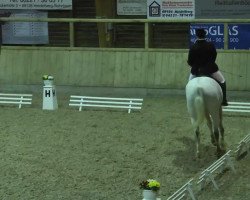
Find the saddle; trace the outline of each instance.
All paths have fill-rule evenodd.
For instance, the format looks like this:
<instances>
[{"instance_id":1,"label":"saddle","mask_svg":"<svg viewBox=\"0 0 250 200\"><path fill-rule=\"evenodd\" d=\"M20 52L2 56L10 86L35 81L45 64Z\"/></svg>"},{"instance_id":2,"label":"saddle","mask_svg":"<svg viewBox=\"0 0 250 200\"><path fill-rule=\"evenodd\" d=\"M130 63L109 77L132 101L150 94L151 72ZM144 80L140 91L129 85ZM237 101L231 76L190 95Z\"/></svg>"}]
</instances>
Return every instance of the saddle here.
<instances>
[{"instance_id":1,"label":"saddle","mask_svg":"<svg viewBox=\"0 0 250 200\"><path fill-rule=\"evenodd\" d=\"M220 85L222 84L217 80L211 76L211 74L198 73L200 74L196 75L196 77L208 77L214 80Z\"/></svg>"}]
</instances>

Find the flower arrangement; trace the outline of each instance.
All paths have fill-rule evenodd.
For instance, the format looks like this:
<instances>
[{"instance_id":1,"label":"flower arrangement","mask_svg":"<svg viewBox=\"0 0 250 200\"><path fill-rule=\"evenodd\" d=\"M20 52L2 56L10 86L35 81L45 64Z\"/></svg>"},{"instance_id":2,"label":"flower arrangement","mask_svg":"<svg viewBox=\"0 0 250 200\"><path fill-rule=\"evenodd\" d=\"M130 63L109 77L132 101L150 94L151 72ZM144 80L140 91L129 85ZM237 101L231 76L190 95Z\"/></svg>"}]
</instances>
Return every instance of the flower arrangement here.
<instances>
[{"instance_id":1,"label":"flower arrangement","mask_svg":"<svg viewBox=\"0 0 250 200\"><path fill-rule=\"evenodd\" d=\"M149 180L145 180L140 183L140 188L146 190L158 191L160 188L160 183L157 181L153 179L147 179Z\"/></svg>"},{"instance_id":2,"label":"flower arrangement","mask_svg":"<svg viewBox=\"0 0 250 200\"><path fill-rule=\"evenodd\" d=\"M54 77L50 75L43 75L42 79L45 80L54 80Z\"/></svg>"}]
</instances>

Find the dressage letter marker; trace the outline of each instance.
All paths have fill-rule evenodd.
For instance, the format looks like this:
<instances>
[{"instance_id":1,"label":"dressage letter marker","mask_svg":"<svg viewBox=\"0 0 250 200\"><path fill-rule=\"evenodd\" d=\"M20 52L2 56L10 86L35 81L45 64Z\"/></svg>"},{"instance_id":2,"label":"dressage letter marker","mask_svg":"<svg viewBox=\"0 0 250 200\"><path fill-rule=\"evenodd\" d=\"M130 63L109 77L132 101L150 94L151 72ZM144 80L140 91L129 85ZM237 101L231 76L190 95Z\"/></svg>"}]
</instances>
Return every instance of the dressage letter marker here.
<instances>
[{"instance_id":1,"label":"dressage letter marker","mask_svg":"<svg viewBox=\"0 0 250 200\"><path fill-rule=\"evenodd\" d=\"M56 94L56 90L54 85L52 83L51 85L47 85L43 86L43 110L56 110L58 107Z\"/></svg>"}]
</instances>

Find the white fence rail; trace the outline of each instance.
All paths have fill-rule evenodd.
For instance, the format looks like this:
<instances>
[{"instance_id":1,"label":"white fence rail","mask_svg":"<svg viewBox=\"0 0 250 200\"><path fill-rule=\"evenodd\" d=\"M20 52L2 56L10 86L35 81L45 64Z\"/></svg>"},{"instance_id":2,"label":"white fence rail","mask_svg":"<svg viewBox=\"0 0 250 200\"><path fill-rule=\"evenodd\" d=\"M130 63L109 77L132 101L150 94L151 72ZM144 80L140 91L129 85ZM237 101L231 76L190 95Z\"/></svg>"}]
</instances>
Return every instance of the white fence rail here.
<instances>
[{"instance_id":1,"label":"white fence rail","mask_svg":"<svg viewBox=\"0 0 250 200\"><path fill-rule=\"evenodd\" d=\"M31 105L32 103L32 94L14 94L0 93L0 104L17 104L19 108L19 110L22 106L23 105Z\"/></svg>"},{"instance_id":2,"label":"white fence rail","mask_svg":"<svg viewBox=\"0 0 250 200\"><path fill-rule=\"evenodd\" d=\"M232 162L230 154L233 150L229 150L226 154L224 154L221 158L217 160L211 165L203 171L201 173L197 181L198 186L200 183L200 188L203 189L206 184L207 180L211 181L215 189L218 190L219 188L215 180L215 176L222 172L226 167L230 167L231 169L235 174L235 170L233 160ZM193 193L192 187L192 183L193 179L191 179L184 185L166 200L178 200L187 199L189 195L189 199L195 200L194 191ZM250 134L248 134L239 142L237 148L235 152L236 156L240 156L243 152L250 152Z\"/></svg>"},{"instance_id":3,"label":"white fence rail","mask_svg":"<svg viewBox=\"0 0 250 200\"><path fill-rule=\"evenodd\" d=\"M219 169L221 169L221 172L226 166L226 165L230 167L234 173L235 171L235 169L232 161L231 160L230 156L231 150L230 150L225 154L221 157L221 158L217 160L210 166L202 172L197 183L197 184L201 184L201 189L203 189L206 181L208 178L212 182L215 188L216 189L218 190L219 188L217 184L214 179L213 173Z\"/></svg>"},{"instance_id":4,"label":"white fence rail","mask_svg":"<svg viewBox=\"0 0 250 200\"><path fill-rule=\"evenodd\" d=\"M246 113L250 113L250 103L248 102L228 102L229 105L225 107L223 107L223 111L226 112L235 112Z\"/></svg>"},{"instance_id":5,"label":"white fence rail","mask_svg":"<svg viewBox=\"0 0 250 200\"><path fill-rule=\"evenodd\" d=\"M138 110L140 110L142 106L143 100L143 99L123 98L119 98L101 97L81 96L71 95L70 97L70 101L69 106L75 106L79 107L79 111L83 110L82 109L82 107L93 107L112 108L116 108L127 109L129 114L133 109Z\"/></svg>"},{"instance_id":6,"label":"white fence rail","mask_svg":"<svg viewBox=\"0 0 250 200\"><path fill-rule=\"evenodd\" d=\"M194 180L192 179L191 179L171 196L166 200L180 200L184 198L186 199L187 197L188 194L190 196L192 200L196 200L196 199L192 190L192 183L190 183Z\"/></svg>"},{"instance_id":7,"label":"white fence rail","mask_svg":"<svg viewBox=\"0 0 250 200\"><path fill-rule=\"evenodd\" d=\"M247 136L242 139L239 143L235 152L236 153L236 157L239 158L244 151L248 153L250 152L250 134L247 135Z\"/></svg>"}]
</instances>

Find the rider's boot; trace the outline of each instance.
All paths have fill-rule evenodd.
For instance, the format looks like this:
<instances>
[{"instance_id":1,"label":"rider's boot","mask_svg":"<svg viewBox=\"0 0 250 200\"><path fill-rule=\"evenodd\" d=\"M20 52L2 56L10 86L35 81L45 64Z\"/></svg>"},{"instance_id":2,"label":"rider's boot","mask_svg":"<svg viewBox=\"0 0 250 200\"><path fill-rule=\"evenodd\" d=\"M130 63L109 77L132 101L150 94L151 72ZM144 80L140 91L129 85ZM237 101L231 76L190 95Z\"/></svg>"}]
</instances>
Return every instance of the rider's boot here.
<instances>
[{"instance_id":1,"label":"rider's boot","mask_svg":"<svg viewBox=\"0 0 250 200\"><path fill-rule=\"evenodd\" d=\"M227 98L226 91L226 82L222 83L220 83L221 88L223 93L223 97L222 106L228 106Z\"/></svg>"}]
</instances>

